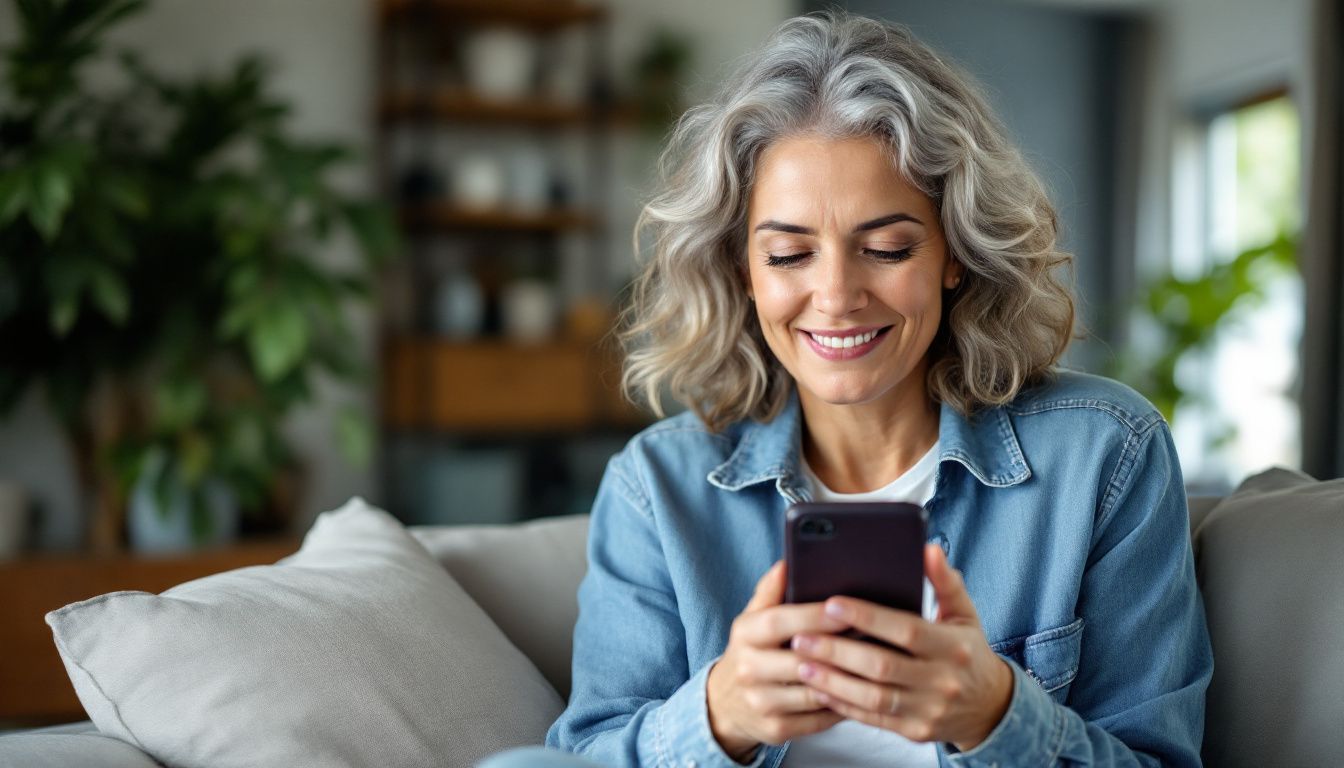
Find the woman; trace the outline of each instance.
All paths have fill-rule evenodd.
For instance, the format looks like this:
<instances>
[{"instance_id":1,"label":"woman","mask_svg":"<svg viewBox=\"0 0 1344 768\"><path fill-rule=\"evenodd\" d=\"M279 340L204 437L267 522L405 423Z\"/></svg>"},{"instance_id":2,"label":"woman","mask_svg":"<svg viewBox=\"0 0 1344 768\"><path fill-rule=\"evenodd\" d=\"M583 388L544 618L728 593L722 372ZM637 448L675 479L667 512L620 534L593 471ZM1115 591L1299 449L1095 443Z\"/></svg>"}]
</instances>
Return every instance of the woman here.
<instances>
[{"instance_id":1,"label":"woman","mask_svg":"<svg viewBox=\"0 0 1344 768\"><path fill-rule=\"evenodd\" d=\"M572 696L547 743L605 765L712 766L749 765L1198 765L1211 654L1195 579L1180 472L1166 425L1150 403L1116 382L1053 369L1072 333L1073 302L1056 273L1072 259L1057 250L1053 207L973 85L901 27L834 13L787 22L713 101L682 118L665 157L665 187L641 216L655 253L637 282L628 315L626 387L656 404L666 390L692 410L646 429L610 462L595 505L574 648ZM902 500L924 504L929 514L924 617L837 595L821 604L783 605L782 531L788 505L806 499ZM498 765L591 765L555 751L497 757ZM836 636L855 627L909 652Z\"/></svg>"}]
</instances>

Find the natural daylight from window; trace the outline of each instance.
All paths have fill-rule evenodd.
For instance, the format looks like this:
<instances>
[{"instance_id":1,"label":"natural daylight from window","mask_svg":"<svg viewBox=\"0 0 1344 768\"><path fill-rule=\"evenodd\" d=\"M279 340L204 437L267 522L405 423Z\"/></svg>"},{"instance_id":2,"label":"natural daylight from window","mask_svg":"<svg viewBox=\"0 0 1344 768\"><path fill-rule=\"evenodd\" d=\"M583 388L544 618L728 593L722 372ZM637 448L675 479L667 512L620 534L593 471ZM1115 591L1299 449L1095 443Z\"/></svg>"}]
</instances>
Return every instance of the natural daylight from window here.
<instances>
[{"instance_id":1,"label":"natural daylight from window","mask_svg":"<svg viewBox=\"0 0 1344 768\"><path fill-rule=\"evenodd\" d=\"M1200 180L1193 196L1200 201L1197 263L1173 264L1177 272L1209 274L1240 259L1248 268L1235 272L1228 290L1243 291L1207 349L1192 351L1177 371L1190 390L1208 394L1177 407L1172 430L1186 460L1185 474L1193 486L1227 487L1259 468L1275 465L1300 466L1299 419L1296 391L1300 369L1299 348L1302 326L1303 284L1293 265L1302 215L1300 184L1300 129L1298 108L1285 93L1219 113L1207 122L1198 142L1187 146L1202 154ZM1277 241L1284 244L1275 257L1268 253L1258 257L1251 253Z\"/></svg>"}]
</instances>

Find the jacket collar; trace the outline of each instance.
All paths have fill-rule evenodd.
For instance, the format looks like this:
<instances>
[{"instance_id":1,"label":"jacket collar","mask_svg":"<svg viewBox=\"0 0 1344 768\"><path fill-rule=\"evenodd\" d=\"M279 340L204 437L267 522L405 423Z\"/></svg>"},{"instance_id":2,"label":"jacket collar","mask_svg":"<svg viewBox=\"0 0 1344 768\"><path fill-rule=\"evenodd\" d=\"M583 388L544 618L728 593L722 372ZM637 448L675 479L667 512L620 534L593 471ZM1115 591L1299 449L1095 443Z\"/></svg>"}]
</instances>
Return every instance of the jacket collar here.
<instances>
[{"instance_id":1,"label":"jacket collar","mask_svg":"<svg viewBox=\"0 0 1344 768\"><path fill-rule=\"evenodd\" d=\"M795 387L782 411L771 422L745 421L737 444L730 457L707 475L708 482L722 490L735 491L774 479L781 494L796 501L811 496L802 474L800 457L802 419L800 405ZM940 407L939 464L950 461L960 463L982 484L992 487L1007 487L1026 481L1031 475L1013 426L1004 406L983 410L968 419L944 402Z\"/></svg>"}]
</instances>

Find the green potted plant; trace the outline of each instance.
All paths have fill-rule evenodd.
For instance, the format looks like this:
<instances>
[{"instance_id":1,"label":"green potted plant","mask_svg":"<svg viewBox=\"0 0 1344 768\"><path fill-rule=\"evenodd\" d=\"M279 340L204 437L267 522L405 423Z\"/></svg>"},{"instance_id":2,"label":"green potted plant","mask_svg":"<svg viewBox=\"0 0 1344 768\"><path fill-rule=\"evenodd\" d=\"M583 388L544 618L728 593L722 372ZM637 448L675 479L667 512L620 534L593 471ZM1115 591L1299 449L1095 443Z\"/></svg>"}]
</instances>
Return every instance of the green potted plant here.
<instances>
[{"instance_id":1,"label":"green potted plant","mask_svg":"<svg viewBox=\"0 0 1344 768\"><path fill-rule=\"evenodd\" d=\"M1203 393L1182 384L1177 368L1187 356L1209 351L1217 338L1217 334L1245 310L1264 301L1266 287L1274 277L1296 268L1297 241L1294 235L1282 232L1264 244L1246 249L1228 261L1211 265L1201 274L1186 278L1167 273L1156 278L1140 294L1132 310L1147 328L1150 344L1130 346L1125 353L1114 361L1110 374L1130 384L1152 401L1169 421L1173 419L1179 405L1200 403L1207 398ZM1235 436L1232 426L1223 425L1221 436L1212 447Z\"/></svg>"},{"instance_id":2,"label":"green potted plant","mask_svg":"<svg viewBox=\"0 0 1344 768\"><path fill-rule=\"evenodd\" d=\"M132 490L166 522L183 519L198 542L230 516L213 508L233 504L245 513L262 510L299 463L279 430L286 414L312 399L314 378L323 374L348 383L367 380L368 371L355 352L346 312L368 298L378 265L397 248L395 225L385 207L338 190L330 177L352 154L339 144L297 140L285 127L287 106L266 91L267 67L251 57L224 73L179 80L155 73L129 53L109 54L102 43L108 29L146 6L144 0L15 0L19 39L3 52L4 72L0 82L0 344L7 362L0 370L0 415L8 411L31 386L40 386L69 438L82 482L92 495L94 546L115 547L122 533L121 516ZM351 460L368 460L369 428L354 411L344 411L336 428ZM87 86L82 73L95 62L118 73L122 83L106 93ZM332 265L328 247L339 238L353 240L358 258Z\"/></svg>"}]
</instances>

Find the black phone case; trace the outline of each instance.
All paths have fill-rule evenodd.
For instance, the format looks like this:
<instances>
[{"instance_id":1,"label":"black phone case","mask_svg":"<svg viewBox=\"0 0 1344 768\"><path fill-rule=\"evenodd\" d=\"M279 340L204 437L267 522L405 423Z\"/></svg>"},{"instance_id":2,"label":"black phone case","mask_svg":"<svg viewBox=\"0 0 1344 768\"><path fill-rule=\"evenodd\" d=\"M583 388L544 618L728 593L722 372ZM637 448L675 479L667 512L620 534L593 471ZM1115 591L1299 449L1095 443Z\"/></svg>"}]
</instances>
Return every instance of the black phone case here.
<instances>
[{"instance_id":1,"label":"black phone case","mask_svg":"<svg viewBox=\"0 0 1344 768\"><path fill-rule=\"evenodd\" d=\"M822 602L835 595L850 596L921 615L923 589L923 550L926 539L926 511L918 505L900 502L803 502L790 507L786 520L786 603ZM832 526L829 536L818 534L827 522Z\"/></svg>"}]
</instances>

